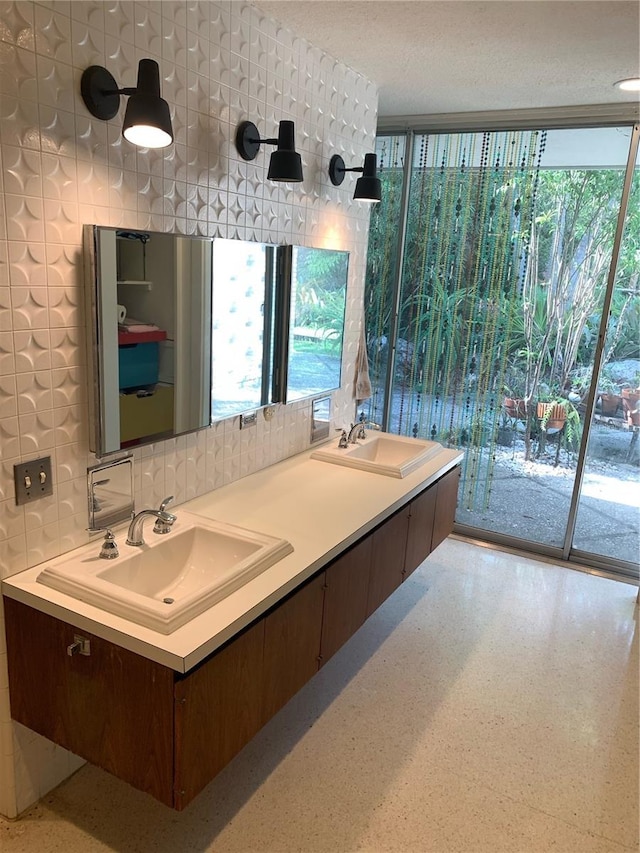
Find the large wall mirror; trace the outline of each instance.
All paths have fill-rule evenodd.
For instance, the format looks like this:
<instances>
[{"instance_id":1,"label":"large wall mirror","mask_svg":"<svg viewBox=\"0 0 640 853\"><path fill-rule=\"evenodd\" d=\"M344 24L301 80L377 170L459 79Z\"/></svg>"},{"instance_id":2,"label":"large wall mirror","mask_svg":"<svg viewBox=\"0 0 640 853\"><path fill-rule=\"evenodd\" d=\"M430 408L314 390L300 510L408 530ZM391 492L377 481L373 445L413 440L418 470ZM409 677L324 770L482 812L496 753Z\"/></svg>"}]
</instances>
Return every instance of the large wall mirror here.
<instances>
[{"instance_id":1,"label":"large wall mirror","mask_svg":"<svg viewBox=\"0 0 640 853\"><path fill-rule=\"evenodd\" d=\"M348 252L120 229L85 225L85 246L88 274L91 358L95 376L92 406L92 451L100 455L178 435L274 402L291 402L340 388L348 266Z\"/></svg>"},{"instance_id":2,"label":"large wall mirror","mask_svg":"<svg viewBox=\"0 0 640 853\"><path fill-rule=\"evenodd\" d=\"M92 411L92 451L101 455L129 447L186 433L209 425L211 405L211 314L212 240L180 235L91 226L85 226L85 247L88 263L88 287L92 327L91 358L96 379Z\"/></svg>"}]
</instances>

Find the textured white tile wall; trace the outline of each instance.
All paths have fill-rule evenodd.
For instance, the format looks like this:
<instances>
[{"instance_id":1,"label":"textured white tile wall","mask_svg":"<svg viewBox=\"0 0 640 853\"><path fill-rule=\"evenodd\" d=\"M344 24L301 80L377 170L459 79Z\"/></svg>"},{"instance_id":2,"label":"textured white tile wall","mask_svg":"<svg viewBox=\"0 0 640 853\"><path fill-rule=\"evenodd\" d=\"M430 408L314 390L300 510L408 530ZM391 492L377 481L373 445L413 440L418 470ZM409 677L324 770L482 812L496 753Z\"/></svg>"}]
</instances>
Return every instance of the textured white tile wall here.
<instances>
[{"instance_id":1,"label":"textured white tile wall","mask_svg":"<svg viewBox=\"0 0 640 853\"><path fill-rule=\"evenodd\" d=\"M362 310L369 209L351 201L353 182L348 178L340 189L332 187L326 174L331 154L340 152L348 163L358 163L374 146L378 91L365 78L289 32L245 2L153 2L26 2L0 2L0 413L0 571L3 578L86 542L85 469L97 460L88 451L87 374L82 289L81 231L84 223L339 248L351 251L343 388L334 394L334 422L341 425L353 415L353 370ZM279 408L274 419L240 435L236 418L195 434L135 450L136 504L152 505L171 492L179 503L303 450L309 443L310 405L305 402ZM79 96L80 73L90 64L106 65L122 87L135 85L138 59L155 58L160 64L163 95L171 105L176 143L164 151L138 151L121 138L122 114L108 124L90 117ZM4 629L0 608L0 812L12 817L78 767L77 758L10 721ZM249 164L238 158L233 142L236 125L246 117L254 121L265 136L275 135L279 119L293 119L306 178L301 185L278 185L266 181L269 147ZM45 453L53 456L55 495L26 508L14 506L13 464Z\"/></svg>"}]
</instances>

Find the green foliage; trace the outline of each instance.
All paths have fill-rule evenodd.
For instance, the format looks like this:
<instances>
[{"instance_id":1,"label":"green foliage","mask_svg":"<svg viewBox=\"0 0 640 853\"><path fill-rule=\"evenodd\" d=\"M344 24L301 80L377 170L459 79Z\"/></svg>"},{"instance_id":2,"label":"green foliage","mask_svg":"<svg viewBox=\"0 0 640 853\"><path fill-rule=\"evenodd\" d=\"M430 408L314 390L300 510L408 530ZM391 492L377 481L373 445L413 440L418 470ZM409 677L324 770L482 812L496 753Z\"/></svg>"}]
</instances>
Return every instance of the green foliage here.
<instances>
[{"instance_id":1,"label":"green foliage","mask_svg":"<svg viewBox=\"0 0 640 853\"><path fill-rule=\"evenodd\" d=\"M620 389L621 391L620 384L605 376L601 376L598 382L598 390L606 394L615 395L620 395Z\"/></svg>"},{"instance_id":2,"label":"green foliage","mask_svg":"<svg viewBox=\"0 0 640 853\"><path fill-rule=\"evenodd\" d=\"M528 456L531 437L540 432L535 403L546 396L564 409L566 420L560 439L569 450L578 447L582 430L578 409L564 397L570 389L586 393L600 322L622 190L622 169L535 169L536 135L482 135L483 152L493 151L480 168L467 165L478 160L468 154L469 136L453 134L429 136L416 141L421 150L412 173L402 275L398 306L398 337L404 341L412 362L397 380L402 383L403 417L412 426L430 407L442 440L459 445L488 444L501 415L499 393L527 401L525 438ZM383 201L371 214L365 302L368 339L389 338L396 306L393 295L403 175L400 169L382 169ZM604 361L640 357L640 170L636 170L621 247ZM493 430L469 422L475 410L493 413ZM383 379L385 363L375 351L372 378ZM514 170L502 154L508 148L521 152L512 161L523 164ZM433 399L448 400L448 406L433 407ZM468 152L455 160L454 150ZM415 392L404 397L404 388Z\"/></svg>"},{"instance_id":3,"label":"green foliage","mask_svg":"<svg viewBox=\"0 0 640 853\"><path fill-rule=\"evenodd\" d=\"M640 359L640 291L638 273L634 274L623 268L617 278L612 300L607 337L607 347L605 357L607 361L614 361L626 359ZM638 252L635 269L640 271L640 252ZM597 335L597 325L594 321L594 331Z\"/></svg>"},{"instance_id":4,"label":"green foliage","mask_svg":"<svg viewBox=\"0 0 640 853\"><path fill-rule=\"evenodd\" d=\"M573 450L577 450L579 446L582 434L582 422L578 411L572 402L565 398L552 396L547 400L548 406L540 421L540 428L546 431L549 421L554 413L554 408L560 409L564 414L565 419L564 423L564 427L561 434L561 442L568 449Z\"/></svg>"},{"instance_id":5,"label":"green foliage","mask_svg":"<svg viewBox=\"0 0 640 853\"><path fill-rule=\"evenodd\" d=\"M317 251L313 249L299 248L297 253L294 325L322 333L322 340L329 350L340 346L344 325L348 254L343 252L330 253Z\"/></svg>"},{"instance_id":6,"label":"green foliage","mask_svg":"<svg viewBox=\"0 0 640 853\"><path fill-rule=\"evenodd\" d=\"M327 293L336 292L344 289L347 275L348 257L347 252L333 252L317 251L307 248L298 248L297 256L296 273L298 283L306 287Z\"/></svg>"},{"instance_id":7,"label":"green foliage","mask_svg":"<svg viewBox=\"0 0 640 853\"><path fill-rule=\"evenodd\" d=\"M322 332L322 339L330 350L340 346L344 327L345 299L345 291L319 291L313 286L303 286L299 285L296 296L296 308L295 325Z\"/></svg>"}]
</instances>

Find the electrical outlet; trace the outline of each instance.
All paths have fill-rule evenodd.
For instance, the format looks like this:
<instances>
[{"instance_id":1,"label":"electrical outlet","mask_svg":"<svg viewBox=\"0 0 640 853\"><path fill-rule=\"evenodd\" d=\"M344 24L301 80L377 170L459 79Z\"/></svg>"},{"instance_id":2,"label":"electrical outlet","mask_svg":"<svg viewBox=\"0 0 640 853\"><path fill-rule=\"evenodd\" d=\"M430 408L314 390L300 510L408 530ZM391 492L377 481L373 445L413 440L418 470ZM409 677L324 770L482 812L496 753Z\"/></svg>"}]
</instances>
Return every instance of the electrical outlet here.
<instances>
[{"instance_id":1,"label":"electrical outlet","mask_svg":"<svg viewBox=\"0 0 640 853\"><path fill-rule=\"evenodd\" d=\"M15 499L18 506L53 494L53 485L51 469L51 457L47 456L34 460L14 465Z\"/></svg>"}]
</instances>

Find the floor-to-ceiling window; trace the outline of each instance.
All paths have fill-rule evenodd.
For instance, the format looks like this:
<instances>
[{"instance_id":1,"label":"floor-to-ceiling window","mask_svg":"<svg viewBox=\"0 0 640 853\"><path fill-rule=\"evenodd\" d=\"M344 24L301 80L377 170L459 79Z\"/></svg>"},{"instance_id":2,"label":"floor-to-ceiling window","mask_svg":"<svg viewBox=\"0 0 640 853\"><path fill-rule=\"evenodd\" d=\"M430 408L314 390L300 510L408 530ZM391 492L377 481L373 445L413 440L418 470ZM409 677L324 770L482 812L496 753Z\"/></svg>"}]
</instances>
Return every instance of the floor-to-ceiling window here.
<instances>
[{"instance_id":1,"label":"floor-to-ceiling window","mask_svg":"<svg viewBox=\"0 0 640 853\"><path fill-rule=\"evenodd\" d=\"M640 155L638 152L629 190L629 202L621 231L620 254L609 304L597 391L596 407L593 412L584 465L584 474L580 490L572 546L578 552L634 562L638 562L640 545L638 530L640 495L638 485L640 414Z\"/></svg>"},{"instance_id":2,"label":"floor-to-ceiling window","mask_svg":"<svg viewBox=\"0 0 640 853\"><path fill-rule=\"evenodd\" d=\"M374 393L364 407L371 420L383 422L392 432L428 437L465 450L457 523L488 538L528 544L535 549L569 556L574 527L578 549L598 554L621 571L633 575L638 541L638 452L631 392L640 384L640 345L638 333L638 265L640 257L640 180L630 181L629 154L636 142L632 125L598 128L389 135L378 139L378 157L385 191L383 204L372 216L366 296L368 348ZM604 416L605 389L614 386L627 397L612 416ZM589 512L600 513L599 551L585 542ZM608 322L607 345L602 345L603 312ZM622 231L621 208L626 212L626 228ZM589 430L589 465L584 463Z\"/></svg>"}]
</instances>

